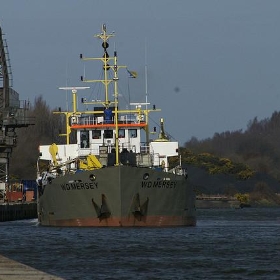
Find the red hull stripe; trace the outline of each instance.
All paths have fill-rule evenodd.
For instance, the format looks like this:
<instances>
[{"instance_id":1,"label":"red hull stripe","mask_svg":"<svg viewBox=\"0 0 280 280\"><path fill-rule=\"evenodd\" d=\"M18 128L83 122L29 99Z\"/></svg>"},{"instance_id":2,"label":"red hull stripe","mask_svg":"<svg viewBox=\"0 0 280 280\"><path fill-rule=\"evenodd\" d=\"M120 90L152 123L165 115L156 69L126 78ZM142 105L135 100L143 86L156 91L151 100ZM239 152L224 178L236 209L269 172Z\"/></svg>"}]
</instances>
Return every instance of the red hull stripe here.
<instances>
[{"instance_id":1,"label":"red hull stripe","mask_svg":"<svg viewBox=\"0 0 280 280\"><path fill-rule=\"evenodd\" d=\"M187 218L171 216L160 216L150 217L145 217L140 220L133 217L127 218L121 218L117 217L107 218L100 220L96 217L88 218L75 219L49 220L49 224L45 224L42 221L42 225L61 226L68 226L66 227L72 226L95 227L150 227L187 226L196 226L196 221L195 217L187 217Z\"/></svg>"}]
</instances>

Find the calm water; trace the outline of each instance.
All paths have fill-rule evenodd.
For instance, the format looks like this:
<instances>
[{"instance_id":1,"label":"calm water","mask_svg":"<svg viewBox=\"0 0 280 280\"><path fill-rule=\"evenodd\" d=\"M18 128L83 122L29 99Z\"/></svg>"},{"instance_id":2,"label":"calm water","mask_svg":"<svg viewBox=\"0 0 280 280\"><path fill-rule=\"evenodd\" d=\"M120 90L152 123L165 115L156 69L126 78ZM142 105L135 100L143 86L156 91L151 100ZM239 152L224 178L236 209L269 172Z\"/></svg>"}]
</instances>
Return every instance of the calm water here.
<instances>
[{"instance_id":1,"label":"calm water","mask_svg":"<svg viewBox=\"0 0 280 280\"><path fill-rule=\"evenodd\" d=\"M163 228L51 228L38 226L36 220L31 220L0 223L0 254L8 257L49 273L68 279L280 279L280 208L274 209L259 209L230 209L198 210L198 227Z\"/></svg>"}]
</instances>

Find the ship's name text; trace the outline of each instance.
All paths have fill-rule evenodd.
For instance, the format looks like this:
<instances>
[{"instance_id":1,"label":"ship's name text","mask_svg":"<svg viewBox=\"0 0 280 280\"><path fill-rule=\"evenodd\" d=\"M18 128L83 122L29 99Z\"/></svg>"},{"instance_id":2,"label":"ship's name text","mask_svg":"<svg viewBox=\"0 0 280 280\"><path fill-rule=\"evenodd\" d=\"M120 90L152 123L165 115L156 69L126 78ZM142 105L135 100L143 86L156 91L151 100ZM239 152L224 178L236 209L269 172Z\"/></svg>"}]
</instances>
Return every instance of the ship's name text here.
<instances>
[{"instance_id":1,"label":"ship's name text","mask_svg":"<svg viewBox=\"0 0 280 280\"><path fill-rule=\"evenodd\" d=\"M175 188L177 182L171 181L142 181L142 188L168 188L172 189L170 188Z\"/></svg>"},{"instance_id":2,"label":"ship's name text","mask_svg":"<svg viewBox=\"0 0 280 280\"><path fill-rule=\"evenodd\" d=\"M92 189L97 189L98 187L98 183L96 182L84 182L86 183L80 182L72 182L70 183L62 184L61 186L62 190L66 191L69 190L75 190Z\"/></svg>"}]
</instances>

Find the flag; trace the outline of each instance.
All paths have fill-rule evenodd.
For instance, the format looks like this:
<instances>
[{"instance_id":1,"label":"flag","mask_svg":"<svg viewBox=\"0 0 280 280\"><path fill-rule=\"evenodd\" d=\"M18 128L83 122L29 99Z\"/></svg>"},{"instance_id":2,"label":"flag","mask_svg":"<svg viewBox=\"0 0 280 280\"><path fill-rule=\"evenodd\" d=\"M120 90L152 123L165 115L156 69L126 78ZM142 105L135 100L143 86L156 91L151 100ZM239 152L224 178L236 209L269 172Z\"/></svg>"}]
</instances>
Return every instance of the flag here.
<instances>
[{"instance_id":1,"label":"flag","mask_svg":"<svg viewBox=\"0 0 280 280\"><path fill-rule=\"evenodd\" d=\"M130 76L128 77L132 78L136 78L137 76L137 72L133 71L129 71L127 68L127 70Z\"/></svg>"}]
</instances>

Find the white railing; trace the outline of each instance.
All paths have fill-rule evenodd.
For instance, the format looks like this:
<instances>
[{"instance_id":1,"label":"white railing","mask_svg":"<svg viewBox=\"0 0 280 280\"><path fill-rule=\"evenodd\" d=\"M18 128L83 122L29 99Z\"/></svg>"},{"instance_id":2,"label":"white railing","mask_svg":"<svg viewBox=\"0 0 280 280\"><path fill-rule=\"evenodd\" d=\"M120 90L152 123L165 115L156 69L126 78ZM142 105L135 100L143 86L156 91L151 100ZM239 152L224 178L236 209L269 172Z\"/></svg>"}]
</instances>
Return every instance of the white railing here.
<instances>
[{"instance_id":1,"label":"white railing","mask_svg":"<svg viewBox=\"0 0 280 280\"><path fill-rule=\"evenodd\" d=\"M150 146L145 143L141 143L140 146L140 153L142 153L146 154L150 153Z\"/></svg>"},{"instance_id":2,"label":"white railing","mask_svg":"<svg viewBox=\"0 0 280 280\"><path fill-rule=\"evenodd\" d=\"M92 125L105 124L109 122L103 119L105 118L101 117L85 116L77 116L76 121L75 119L75 124L80 125ZM123 124L127 124L136 123L140 122L134 117L133 117L127 115L123 115L125 116L120 116L118 123ZM110 123L114 123L114 119L113 117L110 121Z\"/></svg>"},{"instance_id":3,"label":"white railing","mask_svg":"<svg viewBox=\"0 0 280 280\"><path fill-rule=\"evenodd\" d=\"M78 156L86 156L90 154L95 155L99 155L99 147L87 148L81 148L79 144L78 151Z\"/></svg>"}]
</instances>

